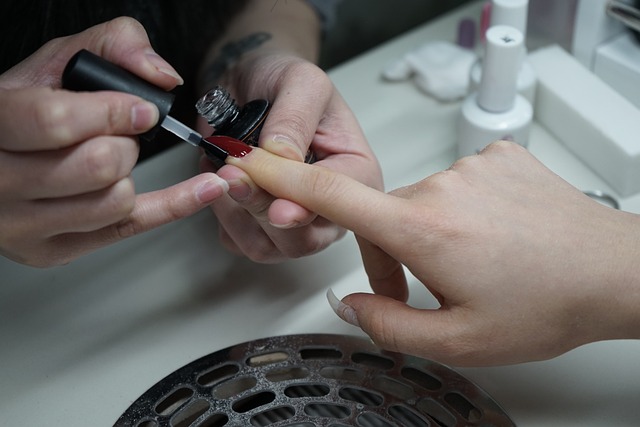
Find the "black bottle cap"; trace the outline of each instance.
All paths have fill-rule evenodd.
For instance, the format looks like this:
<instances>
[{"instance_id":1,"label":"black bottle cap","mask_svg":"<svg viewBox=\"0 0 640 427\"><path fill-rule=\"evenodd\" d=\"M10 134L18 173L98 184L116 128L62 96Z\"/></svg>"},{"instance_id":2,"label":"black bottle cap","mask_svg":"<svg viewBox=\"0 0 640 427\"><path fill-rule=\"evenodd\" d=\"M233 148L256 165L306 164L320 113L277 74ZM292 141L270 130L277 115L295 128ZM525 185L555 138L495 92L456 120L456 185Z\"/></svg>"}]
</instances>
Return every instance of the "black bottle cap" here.
<instances>
[{"instance_id":1,"label":"black bottle cap","mask_svg":"<svg viewBox=\"0 0 640 427\"><path fill-rule=\"evenodd\" d=\"M63 72L62 83L63 88L76 91L90 91L111 90L129 93L140 97L155 104L158 108L160 115L158 123L155 127L140 136L148 140L152 140L160 125L172 107L175 95L160 88L148 82L128 71L86 50L81 50L70 59Z\"/></svg>"}]
</instances>

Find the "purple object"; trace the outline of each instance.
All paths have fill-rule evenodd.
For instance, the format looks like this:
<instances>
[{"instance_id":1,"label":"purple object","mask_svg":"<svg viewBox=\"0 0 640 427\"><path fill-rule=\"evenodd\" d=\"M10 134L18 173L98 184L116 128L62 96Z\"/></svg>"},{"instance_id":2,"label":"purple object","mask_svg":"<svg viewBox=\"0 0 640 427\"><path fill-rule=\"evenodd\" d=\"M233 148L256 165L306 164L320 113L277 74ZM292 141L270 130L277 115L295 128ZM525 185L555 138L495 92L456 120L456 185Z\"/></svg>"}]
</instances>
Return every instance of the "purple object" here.
<instances>
[{"instance_id":1,"label":"purple object","mask_svg":"<svg viewBox=\"0 0 640 427\"><path fill-rule=\"evenodd\" d=\"M462 47L468 49L474 49L476 44L476 24L474 20L468 18L460 21L458 25L458 29L457 44Z\"/></svg>"}]
</instances>

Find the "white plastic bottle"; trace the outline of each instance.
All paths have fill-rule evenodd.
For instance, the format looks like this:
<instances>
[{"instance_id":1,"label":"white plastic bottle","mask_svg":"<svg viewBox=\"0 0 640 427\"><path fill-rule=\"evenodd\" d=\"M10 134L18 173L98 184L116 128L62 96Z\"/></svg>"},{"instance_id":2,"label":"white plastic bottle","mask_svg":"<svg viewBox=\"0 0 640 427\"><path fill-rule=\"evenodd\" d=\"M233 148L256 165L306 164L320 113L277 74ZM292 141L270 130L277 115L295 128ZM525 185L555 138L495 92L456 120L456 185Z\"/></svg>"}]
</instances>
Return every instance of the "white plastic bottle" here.
<instances>
[{"instance_id":1,"label":"white plastic bottle","mask_svg":"<svg viewBox=\"0 0 640 427\"><path fill-rule=\"evenodd\" d=\"M524 35L513 26L491 26L486 33L485 57L483 63L483 71L477 92L470 94L462 104L458 127L458 156L461 157L477 153L490 143L499 140L510 140L526 147L528 143L530 127L533 116L533 110L530 102L517 92L517 80L521 62L521 54L524 41Z\"/></svg>"}]
</instances>

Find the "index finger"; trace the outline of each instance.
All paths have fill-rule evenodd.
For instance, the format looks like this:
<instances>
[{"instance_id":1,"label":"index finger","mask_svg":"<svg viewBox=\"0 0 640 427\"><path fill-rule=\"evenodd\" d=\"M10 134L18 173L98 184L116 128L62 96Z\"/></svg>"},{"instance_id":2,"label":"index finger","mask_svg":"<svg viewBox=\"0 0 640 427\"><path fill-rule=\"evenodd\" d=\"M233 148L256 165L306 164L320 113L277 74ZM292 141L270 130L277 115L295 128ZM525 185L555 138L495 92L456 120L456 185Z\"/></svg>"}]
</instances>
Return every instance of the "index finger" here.
<instances>
[{"instance_id":1,"label":"index finger","mask_svg":"<svg viewBox=\"0 0 640 427\"><path fill-rule=\"evenodd\" d=\"M0 107L0 148L11 151L29 151L57 149L69 146L100 135L135 135L145 132L157 123L159 116L157 107L151 103L129 94L110 92L75 93L47 88L28 88L24 89L3 91L3 101Z\"/></svg>"},{"instance_id":2,"label":"index finger","mask_svg":"<svg viewBox=\"0 0 640 427\"><path fill-rule=\"evenodd\" d=\"M270 153L262 149L256 148L242 158L228 157L226 161L246 171L256 184L275 196L295 202L377 244L381 244L387 241L386 237L403 224L402 218L406 201L369 187L347 176L318 165L312 165L284 158Z\"/></svg>"}]
</instances>

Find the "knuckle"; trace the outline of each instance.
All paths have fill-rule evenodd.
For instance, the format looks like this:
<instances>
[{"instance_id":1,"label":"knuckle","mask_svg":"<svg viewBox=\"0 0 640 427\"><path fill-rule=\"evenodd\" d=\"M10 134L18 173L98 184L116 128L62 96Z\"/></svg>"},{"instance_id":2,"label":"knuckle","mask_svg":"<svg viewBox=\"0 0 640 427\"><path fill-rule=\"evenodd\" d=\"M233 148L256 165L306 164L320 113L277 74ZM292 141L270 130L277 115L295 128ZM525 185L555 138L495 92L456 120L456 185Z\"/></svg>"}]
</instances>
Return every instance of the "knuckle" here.
<instances>
[{"instance_id":1,"label":"knuckle","mask_svg":"<svg viewBox=\"0 0 640 427\"><path fill-rule=\"evenodd\" d=\"M121 144L111 142L102 140L103 141L96 141L92 144L89 150L85 150L83 164L87 174L101 184L112 184L118 180L123 178L130 171L123 171L123 156Z\"/></svg>"},{"instance_id":2,"label":"knuckle","mask_svg":"<svg viewBox=\"0 0 640 427\"><path fill-rule=\"evenodd\" d=\"M51 139L61 146L66 145L72 141L73 133L73 127L71 113L67 105L63 102L57 100L53 97L43 97L41 101L33 106L33 118L35 127L39 129L42 134L46 134Z\"/></svg>"},{"instance_id":3,"label":"knuckle","mask_svg":"<svg viewBox=\"0 0 640 427\"><path fill-rule=\"evenodd\" d=\"M108 103L103 104L106 111L104 112L105 116L107 129L111 133L127 130L131 127L131 122L130 105L121 96L117 96L110 99Z\"/></svg>"},{"instance_id":4,"label":"knuckle","mask_svg":"<svg viewBox=\"0 0 640 427\"><path fill-rule=\"evenodd\" d=\"M102 209L106 214L110 214L114 217L127 218L133 210L135 205L135 191L131 178L125 178L113 185L103 204Z\"/></svg>"},{"instance_id":5,"label":"knuckle","mask_svg":"<svg viewBox=\"0 0 640 427\"><path fill-rule=\"evenodd\" d=\"M317 167L312 169L308 169L309 172L299 177L301 181L301 188L309 188L309 194L319 195L323 195L322 199L326 201L335 200L342 200L342 194L346 191L342 183L341 175L334 173L323 167Z\"/></svg>"},{"instance_id":6,"label":"knuckle","mask_svg":"<svg viewBox=\"0 0 640 427\"><path fill-rule=\"evenodd\" d=\"M139 34L145 32L144 28L140 22L135 19L131 17L125 16L120 16L106 22L107 32L110 33L112 32L116 34Z\"/></svg>"},{"instance_id":7,"label":"knuckle","mask_svg":"<svg viewBox=\"0 0 640 427\"><path fill-rule=\"evenodd\" d=\"M277 128L286 130L289 138L298 144L308 144L311 140L312 136L315 131L310 125L307 118L307 113L303 111L288 110L286 118L282 118L281 127L280 124L275 124Z\"/></svg>"}]
</instances>

